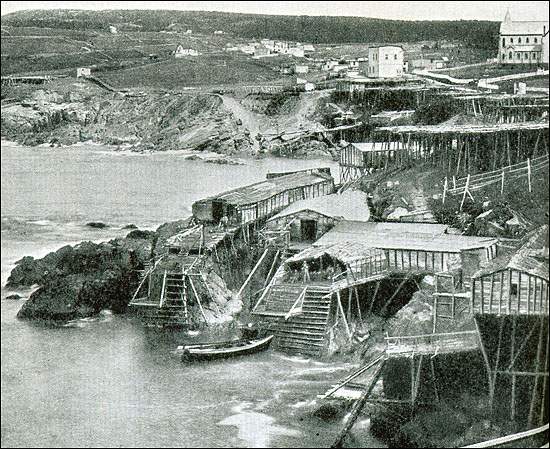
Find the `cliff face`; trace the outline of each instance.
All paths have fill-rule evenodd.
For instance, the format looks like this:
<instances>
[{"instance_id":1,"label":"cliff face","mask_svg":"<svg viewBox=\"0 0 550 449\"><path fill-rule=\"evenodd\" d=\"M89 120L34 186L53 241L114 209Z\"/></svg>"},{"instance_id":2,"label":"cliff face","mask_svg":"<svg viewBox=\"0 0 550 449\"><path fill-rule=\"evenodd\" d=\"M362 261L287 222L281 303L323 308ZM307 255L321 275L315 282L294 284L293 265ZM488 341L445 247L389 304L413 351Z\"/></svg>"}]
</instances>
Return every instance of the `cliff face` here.
<instances>
[{"instance_id":1,"label":"cliff face","mask_svg":"<svg viewBox=\"0 0 550 449\"><path fill-rule=\"evenodd\" d=\"M2 136L26 145L49 144L70 145L81 141L92 140L97 143L113 145L131 145L136 151L188 150L208 150L228 154L251 151L252 139L223 107L221 99L217 96L197 93L150 93L139 96L130 96L120 93L109 92L87 82L70 83L66 80L57 80L37 90L32 90L25 86L3 88L3 97L8 97L13 101L2 105Z\"/></svg>"}]
</instances>

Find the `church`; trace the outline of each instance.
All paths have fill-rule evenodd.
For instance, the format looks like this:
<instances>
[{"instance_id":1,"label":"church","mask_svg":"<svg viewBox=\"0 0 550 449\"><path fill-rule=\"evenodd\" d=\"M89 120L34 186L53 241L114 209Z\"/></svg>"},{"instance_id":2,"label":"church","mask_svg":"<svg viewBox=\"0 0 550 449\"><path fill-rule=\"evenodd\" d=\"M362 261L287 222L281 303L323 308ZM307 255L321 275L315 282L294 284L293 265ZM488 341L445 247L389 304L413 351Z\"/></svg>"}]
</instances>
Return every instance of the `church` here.
<instances>
[{"instance_id":1,"label":"church","mask_svg":"<svg viewBox=\"0 0 550 449\"><path fill-rule=\"evenodd\" d=\"M548 33L549 25L548 21L513 21L511 17L510 11L508 11L500 27L499 50L498 61L502 64L515 64L538 65L548 64Z\"/></svg>"}]
</instances>

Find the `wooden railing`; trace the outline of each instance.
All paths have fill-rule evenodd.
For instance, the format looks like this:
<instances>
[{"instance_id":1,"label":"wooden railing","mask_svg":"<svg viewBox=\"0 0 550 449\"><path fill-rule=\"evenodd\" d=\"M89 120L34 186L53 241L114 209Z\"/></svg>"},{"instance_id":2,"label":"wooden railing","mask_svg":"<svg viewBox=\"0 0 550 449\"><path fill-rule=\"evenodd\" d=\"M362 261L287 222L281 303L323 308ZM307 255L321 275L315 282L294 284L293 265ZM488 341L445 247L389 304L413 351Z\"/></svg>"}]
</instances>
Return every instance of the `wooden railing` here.
<instances>
[{"instance_id":1,"label":"wooden railing","mask_svg":"<svg viewBox=\"0 0 550 449\"><path fill-rule=\"evenodd\" d=\"M302 308L304 299L307 291L307 286L306 285L299 296L288 312L285 316L285 320L287 320L292 316L300 312Z\"/></svg>"},{"instance_id":2,"label":"wooden railing","mask_svg":"<svg viewBox=\"0 0 550 449\"><path fill-rule=\"evenodd\" d=\"M490 448L499 447L505 445L515 445L510 447L523 447L517 444L526 440L546 433L545 439L546 441L546 445L541 447L547 447L549 425L548 423L543 426L537 428L522 432L482 442L462 447L465 448ZM535 447L534 445L524 446L527 447Z\"/></svg>"}]
</instances>

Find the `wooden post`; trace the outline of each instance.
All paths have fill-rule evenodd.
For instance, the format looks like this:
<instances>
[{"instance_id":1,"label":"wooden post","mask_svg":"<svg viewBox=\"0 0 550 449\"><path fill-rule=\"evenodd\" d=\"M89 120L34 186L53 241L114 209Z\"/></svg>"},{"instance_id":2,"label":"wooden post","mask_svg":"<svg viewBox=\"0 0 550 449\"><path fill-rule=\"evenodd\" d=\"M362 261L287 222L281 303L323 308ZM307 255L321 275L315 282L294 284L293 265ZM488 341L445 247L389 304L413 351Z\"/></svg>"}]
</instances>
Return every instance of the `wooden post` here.
<instances>
[{"instance_id":1,"label":"wooden post","mask_svg":"<svg viewBox=\"0 0 550 449\"><path fill-rule=\"evenodd\" d=\"M494 395L492 377L491 372L491 368L489 360L481 335L477 318L474 318L474 322L476 327L477 332L480 346L482 354L486 367L488 379L489 397L493 397Z\"/></svg>"},{"instance_id":2,"label":"wooden post","mask_svg":"<svg viewBox=\"0 0 550 449\"><path fill-rule=\"evenodd\" d=\"M338 448L342 447L344 439L355 423L369 396L382 374L382 370L386 360L382 360L373 374L373 376L370 382L354 405L352 410L346 423L331 447L334 448Z\"/></svg>"},{"instance_id":3,"label":"wooden post","mask_svg":"<svg viewBox=\"0 0 550 449\"><path fill-rule=\"evenodd\" d=\"M167 275L167 271L165 270L164 272L162 286L161 295L160 300L159 307L162 307L164 302L165 290L166 279Z\"/></svg>"},{"instance_id":4,"label":"wooden post","mask_svg":"<svg viewBox=\"0 0 550 449\"><path fill-rule=\"evenodd\" d=\"M513 421L515 420L516 410L515 396L516 392L516 375L514 374L512 375L511 398L511 405L510 403L511 411L511 420ZM512 326L511 341L511 345L510 356L512 360L511 366L509 368L510 371L513 368L515 343L516 325L516 316L512 314Z\"/></svg>"},{"instance_id":5,"label":"wooden post","mask_svg":"<svg viewBox=\"0 0 550 449\"><path fill-rule=\"evenodd\" d=\"M500 355L502 343L503 330L506 317L501 315L499 318L500 323L499 324L499 331L497 349L494 371L492 375L492 384L490 387L490 403L491 411L493 407L494 395L496 386L496 382L498 367L500 360Z\"/></svg>"},{"instance_id":6,"label":"wooden post","mask_svg":"<svg viewBox=\"0 0 550 449\"><path fill-rule=\"evenodd\" d=\"M448 179L449 178L445 177L444 184L443 194L442 203L445 204L446 195L448 186Z\"/></svg>"},{"instance_id":7,"label":"wooden post","mask_svg":"<svg viewBox=\"0 0 550 449\"><path fill-rule=\"evenodd\" d=\"M358 312L359 321L362 323L362 314L360 306L360 302L357 288L355 285L354 288L356 299L357 306Z\"/></svg>"},{"instance_id":8,"label":"wooden post","mask_svg":"<svg viewBox=\"0 0 550 449\"><path fill-rule=\"evenodd\" d=\"M377 281L376 284L375 291L370 304L367 314L367 316L370 316L372 311L373 307L377 294L380 285L380 281Z\"/></svg>"},{"instance_id":9,"label":"wooden post","mask_svg":"<svg viewBox=\"0 0 550 449\"><path fill-rule=\"evenodd\" d=\"M534 372L540 372L541 358L541 352L543 343L544 323L544 319L541 315L540 319L540 323L539 338L537 347L537 351L535 364L535 368ZM535 376L530 406L528 418L528 424L531 425L534 420L534 414L537 398L538 385L539 381L539 376ZM541 397L541 401L544 402L544 397Z\"/></svg>"},{"instance_id":10,"label":"wooden post","mask_svg":"<svg viewBox=\"0 0 550 449\"><path fill-rule=\"evenodd\" d=\"M433 320L433 324L432 333L436 333L437 315L438 300L438 296L436 292L434 295Z\"/></svg>"},{"instance_id":11,"label":"wooden post","mask_svg":"<svg viewBox=\"0 0 550 449\"><path fill-rule=\"evenodd\" d=\"M462 211L463 205L465 201L467 193L469 193L470 175L468 172L465 188L464 186L464 191L462 200L460 206L460 211Z\"/></svg>"},{"instance_id":12,"label":"wooden post","mask_svg":"<svg viewBox=\"0 0 550 449\"><path fill-rule=\"evenodd\" d=\"M433 358L430 358L430 362L432 375L434 388L435 398L438 403L439 401L439 396L437 386L437 380L435 372L435 367Z\"/></svg>"},{"instance_id":13,"label":"wooden post","mask_svg":"<svg viewBox=\"0 0 550 449\"><path fill-rule=\"evenodd\" d=\"M337 293L337 301L340 312L342 315L343 320L348 336L348 337L351 342L352 336L346 317L345 312L344 312L341 300L340 292L338 290Z\"/></svg>"},{"instance_id":14,"label":"wooden post","mask_svg":"<svg viewBox=\"0 0 550 449\"><path fill-rule=\"evenodd\" d=\"M528 188L529 192L532 192L531 173L531 163L529 157L527 160L527 165L528 183Z\"/></svg>"},{"instance_id":15,"label":"wooden post","mask_svg":"<svg viewBox=\"0 0 550 449\"><path fill-rule=\"evenodd\" d=\"M405 277L401 282L396 290L381 309L381 313L385 312L386 309L394 298L399 292L402 287L409 279L409 277Z\"/></svg>"},{"instance_id":16,"label":"wooden post","mask_svg":"<svg viewBox=\"0 0 550 449\"><path fill-rule=\"evenodd\" d=\"M505 179L505 172L503 168L501 179L501 195L502 195L504 191Z\"/></svg>"},{"instance_id":17,"label":"wooden post","mask_svg":"<svg viewBox=\"0 0 550 449\"><path fill-rule=\"evenodd\" d=\"M187 278L188 278L194 294L200 309L202 316L206 323L207 321L207 319L203 308L198 294L191 277L187 276Z\"/></svg>"}]
</instances>

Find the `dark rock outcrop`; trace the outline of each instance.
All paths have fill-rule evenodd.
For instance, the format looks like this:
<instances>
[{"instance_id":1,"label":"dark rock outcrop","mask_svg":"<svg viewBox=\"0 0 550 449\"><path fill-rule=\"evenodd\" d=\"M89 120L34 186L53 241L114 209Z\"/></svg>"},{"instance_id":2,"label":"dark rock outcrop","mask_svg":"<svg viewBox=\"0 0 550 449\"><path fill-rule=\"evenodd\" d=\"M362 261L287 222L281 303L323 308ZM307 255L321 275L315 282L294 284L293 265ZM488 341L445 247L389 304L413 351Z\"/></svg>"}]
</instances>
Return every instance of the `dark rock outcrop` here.
<instances>
[{"instance_id":1,"label":"dark rock outcrop","mask_svg":"<svg viewBox=\"0 0 550 449\"><path fill-rule=\"evenodd\" d=\"M84 242L75 246L66 246L37 260L29 256L21 259L11 273L7 283L7 288L24 287L38 284L40 286L23 305L18 314L19 318L65 320L93 315L107 308L119 313L124 311L139 281L136 270L141 269L144 261L150 257L155 234L151 232L141 231L132 231L134 237L115 239L109 242L97 244L90 242Z\"/></svg>"}]
</instances>

